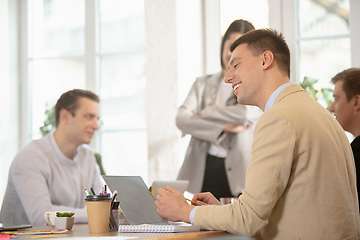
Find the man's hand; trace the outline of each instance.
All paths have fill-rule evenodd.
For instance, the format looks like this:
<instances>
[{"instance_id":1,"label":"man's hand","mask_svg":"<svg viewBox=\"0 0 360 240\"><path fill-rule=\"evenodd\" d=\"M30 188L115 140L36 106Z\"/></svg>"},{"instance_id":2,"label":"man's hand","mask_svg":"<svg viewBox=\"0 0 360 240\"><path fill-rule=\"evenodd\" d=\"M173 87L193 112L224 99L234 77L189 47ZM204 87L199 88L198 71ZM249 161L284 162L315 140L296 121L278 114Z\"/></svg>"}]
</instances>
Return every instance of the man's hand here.
<instances>
[{"instance_id":1,"label":"man's hand","mask_svg":"<svg viewBox=\"0 0 360 240\"><path fill-rule=\"evenodd\" d=\"M223 130L224 132L233 133L237 133L245 131L249 129L252 125L253 124L250 124L246 126L230 124L231 123L226 123Z\"/></svg>"},{"instance_id":2,"label":"man's hand","mask_svg":"<svg viewBox=\"0 0 360 240\"><path fill-rule=\"evenodd\" d=\"M167 186L166 189L158 189L155 204L157 208L157 213L162 217L171 221L176 222L183 222L190 223L190 213L194 206L189 205L184 197L181 192L173 188Z\"/></svg>"},{"instance_id":3,"label":"man's hand","mask_svg":"<svg viewBox=\"0 0 360 240\"><path fill-rule=\"evenodd\" d=\"M223 205L209 192L205 192L207 193L199 193L194 195L192 200L195 201L197 206L206 205Z\"/></svg>"}]
</instances>

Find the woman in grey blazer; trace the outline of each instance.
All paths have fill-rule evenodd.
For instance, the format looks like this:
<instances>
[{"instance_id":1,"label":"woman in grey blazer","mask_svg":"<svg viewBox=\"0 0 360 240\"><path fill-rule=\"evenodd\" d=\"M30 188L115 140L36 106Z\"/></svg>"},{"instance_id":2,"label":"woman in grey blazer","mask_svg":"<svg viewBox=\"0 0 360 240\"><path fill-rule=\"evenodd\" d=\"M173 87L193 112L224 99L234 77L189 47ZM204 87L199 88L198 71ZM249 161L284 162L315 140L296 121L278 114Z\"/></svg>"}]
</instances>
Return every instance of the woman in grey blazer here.
<instances>
[{"instance_id":1,"label":"woman in grey blazer","mask_svg":"<svg viewBox=\"0 0 360 240\"><path fill-rule=\"evenodd\" d=\"M216 198L238 196L245 186L245 174L247 167L250 162L250 156L254 124L260 116L262 112L258 107L246 106L238 104L236 98L230 85L224 83L223 78L226 72L228 63L231 55L230 48L231 44L238 38L245 33L254 29L254 26L249 22L245 20L235 20L229 27L222 38L220 55L222 72L212 75L208 75L197 78L183 104L178 110L176 121L178 128L182 131L183 135L188 134L192 135L185 158L178 177L179 180L190 180L188 191L195 193L200 192L211 192Z\"/></svg>"}]
</instances>

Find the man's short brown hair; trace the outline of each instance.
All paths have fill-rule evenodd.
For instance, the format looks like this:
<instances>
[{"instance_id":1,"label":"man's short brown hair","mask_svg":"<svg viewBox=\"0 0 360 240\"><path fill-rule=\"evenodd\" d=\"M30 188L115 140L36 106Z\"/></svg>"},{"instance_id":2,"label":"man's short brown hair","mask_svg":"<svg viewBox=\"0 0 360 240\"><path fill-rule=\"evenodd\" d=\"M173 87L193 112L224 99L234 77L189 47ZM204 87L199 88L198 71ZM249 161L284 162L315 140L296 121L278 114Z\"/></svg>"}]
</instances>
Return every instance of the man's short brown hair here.
<instances>
[{"instance_id":1,"label":"man's short brown hair","mask_svg":"<svg viewBox=\"0 0 360 240\"><path fill-rule=\"evenodd\" d=\"M345 92L347 100L349 101L356 95L360 95L360 68L349 68L337 74L331 79L331 83L335 84L339 81L343 81L343 83L342 87L344 92Z\"/></svg>"},{"instance_id":2,"label":"man's short brown hair","mask_svg":"<svg viewBox=\"0 0 360 240\"><path fill-rule=\"evenodd\" d=\"M285 72L290 79L290 51L288 46L282 34L277 32L276 30L270 29L259 29L248 32L235 41L231 46L230 51L233 52L236 47L241 44L246 44L254 56L258 56L266 51L270 51L272 52L277 63L279 67L280 71Z\"/></svg>"},{"instance_id":3,"label":"man's short brown hair","mask_svg":"<svg viewBox=\"0 0 360 240\"><path fill-rule=\"evenodd\" d=\"M66 92L61 95L57 102L55 106L55 108L56 127L58 126L60 119L60 112L62 109L66 109L68 111L74 116L76 111L79 107L79 103L78 99L82 97L95 101L99 103L100 101L99 97L91 91L79 89L74 89Z\"/></svg>"}]
</instances>

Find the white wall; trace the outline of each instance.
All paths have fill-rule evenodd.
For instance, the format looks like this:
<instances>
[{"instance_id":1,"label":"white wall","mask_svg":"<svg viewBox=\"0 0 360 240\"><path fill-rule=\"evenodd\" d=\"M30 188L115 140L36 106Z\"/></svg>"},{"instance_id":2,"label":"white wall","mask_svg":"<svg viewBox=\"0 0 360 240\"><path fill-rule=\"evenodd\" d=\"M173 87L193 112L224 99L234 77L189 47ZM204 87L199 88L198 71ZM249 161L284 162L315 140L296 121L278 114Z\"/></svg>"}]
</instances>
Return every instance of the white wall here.
<instances>
[{"instance_id":1,"label":"white wall","mask_svg":"<svg viewBox=\"0 0 360 240\"><path fill-rule=\"evenodd\" d=\"M203 74L203 58L202 17L202 0L157 0L156 2L149 0L145 0L146 55L146 77L147 81L146 94L146 104L148 143L148 169L149 177L148 182L151 184L153 180L175 180L184 158L184 153L188 143L187 139L181 139L181 133L175 125L175 121L177 110L184 100L192 84L198 76Z\"/></svg>"},{"instance_id":2,"label":"white wall","mask_svg":"<svg viewBox=\"0 0 360 240\"><path fill-rule=\"evenodd\" d=\"M173 179L177 172L174 166L178 160L179 149L177 143L178 138L177 129L175 125L175 120L177 105L177 61L176 4L176 0L157 0L155 5L152 0L145 0L145 19L146 41L146 78L147 82L146 91L146 106L148 142L148 161L149 183L156 179Z\"/></svg>"}]
</instances>

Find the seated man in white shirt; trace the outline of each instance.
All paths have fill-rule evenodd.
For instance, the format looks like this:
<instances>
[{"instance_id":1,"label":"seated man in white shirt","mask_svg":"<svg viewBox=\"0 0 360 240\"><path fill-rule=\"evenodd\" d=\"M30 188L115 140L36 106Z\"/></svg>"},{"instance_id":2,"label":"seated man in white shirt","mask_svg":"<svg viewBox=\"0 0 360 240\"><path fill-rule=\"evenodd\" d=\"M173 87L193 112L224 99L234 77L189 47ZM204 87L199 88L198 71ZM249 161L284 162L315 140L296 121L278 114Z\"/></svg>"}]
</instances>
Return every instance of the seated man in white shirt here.
<instances>
[{"instance_id":1,"label":"seated man in white shirt","mask_svg":"<svg viewBox=\"0 0 360 240\"><path fill-rule=\"evenodd\" d=\"M75 223L87 223L87 216L85 206L85 193L83 188L84 184L88 189L92 188L98 193L104 184L92 150L86 144L90 143L94 133L99 127L98 123L100 112L99 97L90 91L75 89L62 94L55 105L56 123L56 129L41 139L32 141L19 152L14 159L10 168L7 187L0 214L0 222L7 224L22 224L26 220L35 226L47 225L43 214L47 211L71 211L75 213Z\"/></svg>"}]
</instances>

